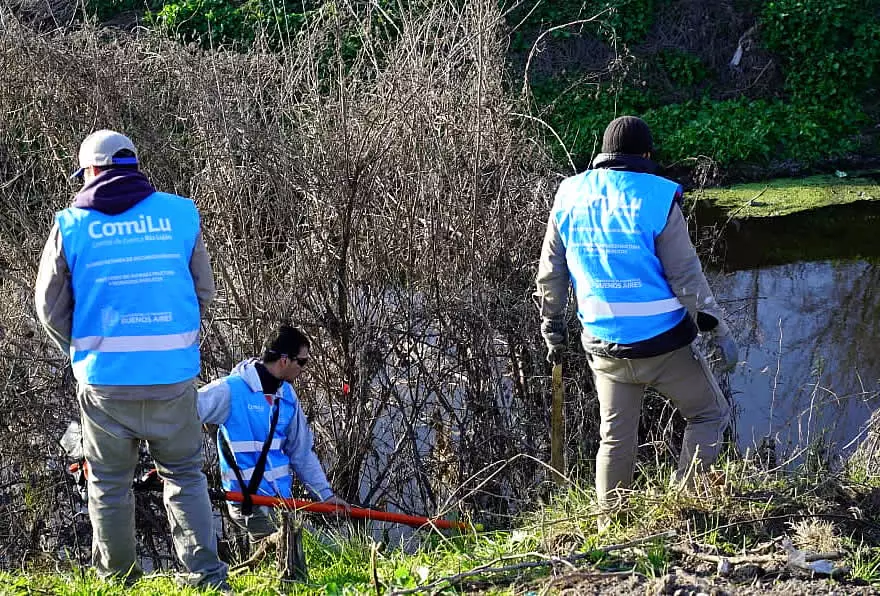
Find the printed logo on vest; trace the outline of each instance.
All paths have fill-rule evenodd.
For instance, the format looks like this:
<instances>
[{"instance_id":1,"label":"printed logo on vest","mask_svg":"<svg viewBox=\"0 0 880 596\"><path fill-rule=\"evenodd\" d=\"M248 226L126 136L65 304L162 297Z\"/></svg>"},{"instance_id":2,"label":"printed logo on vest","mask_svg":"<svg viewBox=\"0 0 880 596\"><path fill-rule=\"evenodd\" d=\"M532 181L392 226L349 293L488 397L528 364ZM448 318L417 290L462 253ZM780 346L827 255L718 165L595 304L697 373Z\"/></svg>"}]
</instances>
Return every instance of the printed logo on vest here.
<instances>
[{"instance_id":1,"label":"printed logo on vest","mask_svg":"<svg viewBox=\"0 0 880 596\"><path fill-rule=\"evenodd\" d=\"M169 311L163 312L147 312L129 313L121 317L120 323L124 325L137 324L168 323L173 322L173 313Z\"/></svg>"},{"instance_id":2,"label":"printed logo on vest","mask_svg":"<svg viewBox=\"0 0 880 596\"><path fill-rule=\"evenodd\" d=\"M139 219L115 222L106 222L97 220L88 224L88 233L91 238L97 240L119 236L143 235L148 234L160 234L164 237L154 239L168 239L172 228L170 218L159 217L155 222L152 216L140 215Z\"/></svg>"},{"instance_id":3,"label":"printed logo on vest","mask_svg":"<svg viewBox=\"0 0 880 596\"><path fill-rule=\"evenodd\" d=\"M102 327L105 334L119 323L120 319L120 313L111 307L106 307L101 310L101 315Z\"/></svg>"}]
</instances>

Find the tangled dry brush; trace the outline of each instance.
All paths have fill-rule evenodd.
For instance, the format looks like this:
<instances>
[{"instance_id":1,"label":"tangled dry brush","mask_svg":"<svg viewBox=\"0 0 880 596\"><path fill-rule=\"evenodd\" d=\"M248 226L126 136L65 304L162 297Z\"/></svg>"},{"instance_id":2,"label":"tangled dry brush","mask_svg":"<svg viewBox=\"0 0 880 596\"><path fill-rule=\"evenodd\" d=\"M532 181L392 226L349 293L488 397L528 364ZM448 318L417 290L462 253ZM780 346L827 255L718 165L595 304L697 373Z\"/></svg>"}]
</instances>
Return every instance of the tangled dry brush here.
<instances>
[{"instance_id":1,"label":"tangled dry brush","mask_svg":"<svg viewBox=\"0 0 880 596\"><path fill-rule=\"evenodd\" d=\"M88 27L38 34L4 14L0 39L0 297L0 538L5 546L2 567L67 544L77 504L71 493L58 440L76 414L75 386L68 366L36 324L31 290L40 251L54 212L68 204L76 188L68 179L81 138L103 126L127 132L139 147L144 168L158 188L194 198L200 209L220 295L203 328L203 379L209 379L257 351L265 331L284 318L304 326L314 338L316 362L300 394L316 432L318 450L340 495L355 502L432 513L456 508L510 513L530 498L545 472L532 458L547 459L548 384L531 292L542 233L556 175L506 89L500 14L491 0L472 0L457 8L443 3L404 21L379 42L369 27L370 15L346 2L318 18L280 53L207 51L170 42L145 31L132 33ZM595 419L574 399L569 418L570 449L589 449ZM585 372L571 371L572 390L589 384Z\"/></svg>"}]
</instances>

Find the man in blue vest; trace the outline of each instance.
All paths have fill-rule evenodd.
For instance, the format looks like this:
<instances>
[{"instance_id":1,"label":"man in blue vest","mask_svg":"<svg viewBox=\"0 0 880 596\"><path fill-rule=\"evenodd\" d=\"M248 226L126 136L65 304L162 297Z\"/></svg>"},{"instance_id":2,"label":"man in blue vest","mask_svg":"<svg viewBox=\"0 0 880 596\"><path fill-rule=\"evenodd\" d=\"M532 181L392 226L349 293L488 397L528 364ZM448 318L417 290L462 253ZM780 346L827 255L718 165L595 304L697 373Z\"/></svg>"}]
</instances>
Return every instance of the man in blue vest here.
<instances>
[{"instance_id":1,"label":"man in blue vest","mask_svg":"<svg viewBox=\"0 0 880 596\"><path fill-rule=\"evenodd\" d=\"M593 162L593 168L561 181L547 225L538 271L536 295L550 364L559 363L566 339L565 313L569 284L573 286L584 346L594 375L600 410L600 445L596 459L596 488L599 501L607 506L618 491L631 485L637 447L640 412L645 387L649 384L673 402L687 422L676 479L687 484L717 458L730 408L707 363L692 344L700 331L711 334L720 353L722 370L729 371L737 364L738 351L709 286L688 233L681 207L682 187L655 174L652 135L646 123L637 117L625 116L612 120L604 133L602 151Z\"/></svg>"},{"instance_id":2,"label":"man in blue vest","mask_svg":"<svg viewBox=\"0 0 880 596\"><path fill-rule=\"evenodd\" d=\"M217 440L223 490L275 497L292 498L293 472L306 489L317 499L349 508L348 504L334 494L313 447L313 436L291 383L299 377L309 362L310 341L301 329L282 323L265 342L262 358L246 360L235 366L231 373L199 389L198 409L202 423L219 425ZM248 507L238 503L229 503L229 511L233 520L247 531L253 542L275 533L277 527L268 507Z\"/></svg>"},{"instance_id":3,"label":"man in blue vest","mask_svg":"<svg viewBox=\"0 0 880 596\"><path fill-rule=\"evenodd\" d=\"M86 137L79 150L79 169L74 175L85 180L71 207L58 212L42 255L35 290L37 313L47 333L70 359L78 387L84 454L89 468L88 501L93 533L93 562L99 577L119 577L130 583L142 574L136 554L132 484L141 441L146 441L164 484L164 496L175 549L188 573L187 583L226 589L227 566L218 559L206 478L201 471L202 447L194 381L200 370L199 335L201 315L214 298L215 288L208 254L202 239L199 213L191 200L157 191L139 170L136 150L130 139L117 132L102 129Z\"/></svg>"}]
</instances>

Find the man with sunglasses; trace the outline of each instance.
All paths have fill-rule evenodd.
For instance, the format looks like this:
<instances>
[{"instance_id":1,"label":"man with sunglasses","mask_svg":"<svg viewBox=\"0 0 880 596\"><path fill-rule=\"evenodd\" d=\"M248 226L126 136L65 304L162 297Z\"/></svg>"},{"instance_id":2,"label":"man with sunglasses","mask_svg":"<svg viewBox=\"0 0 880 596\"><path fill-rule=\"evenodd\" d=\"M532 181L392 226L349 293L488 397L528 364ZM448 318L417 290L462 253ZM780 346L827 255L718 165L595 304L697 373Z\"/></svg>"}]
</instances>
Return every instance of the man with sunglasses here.
<instances>
[{"instance_id":1,"label":"man with sunglasses","mask_svg":"<svg viewBox=\"0 0 880 596\"><path fill-rule=\"evenodd\" d=\"M199 390L198 410L203 424L218 424L217 443L224 490L289 499L292 495L292 471L313 496L323 501L349 507L345 501L335 496L313 447L313 436L291 383L299 377L309 362L310 341L301 329L282 323L265 342L262 357L249 359L236 365L229 375L216 380ZM229 513L233 520L247 532L253 542L275 533L277 527L269 509L245 503L228 503Z\"/></svg>"}]
</instances>

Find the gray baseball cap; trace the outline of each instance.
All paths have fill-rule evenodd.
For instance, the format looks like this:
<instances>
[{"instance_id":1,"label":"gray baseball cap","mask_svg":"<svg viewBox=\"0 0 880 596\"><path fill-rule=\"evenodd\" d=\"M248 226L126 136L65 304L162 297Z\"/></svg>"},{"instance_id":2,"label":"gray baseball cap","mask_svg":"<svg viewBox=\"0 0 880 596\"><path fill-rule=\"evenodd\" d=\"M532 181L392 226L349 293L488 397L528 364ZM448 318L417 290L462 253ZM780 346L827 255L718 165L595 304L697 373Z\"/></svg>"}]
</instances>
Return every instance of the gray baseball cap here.
<instances>
[{"instance_id":1,"label":"gray baseball cap","mask_svg":"<svg viewBox=\"0 0 880 596\"><path fill-rule=\"evenodd\" d=\"M110 130L104 129L92 133L84 139L80 146L79 153L79 169L72 174L72 178L81 178L86 167L93 166L126 165L138 164L137 153L134 145L128 137L120 133ZM122 157L113 157L116 153L123 150L131 151L132 156Z\"/></svg>"}]
</instances>

